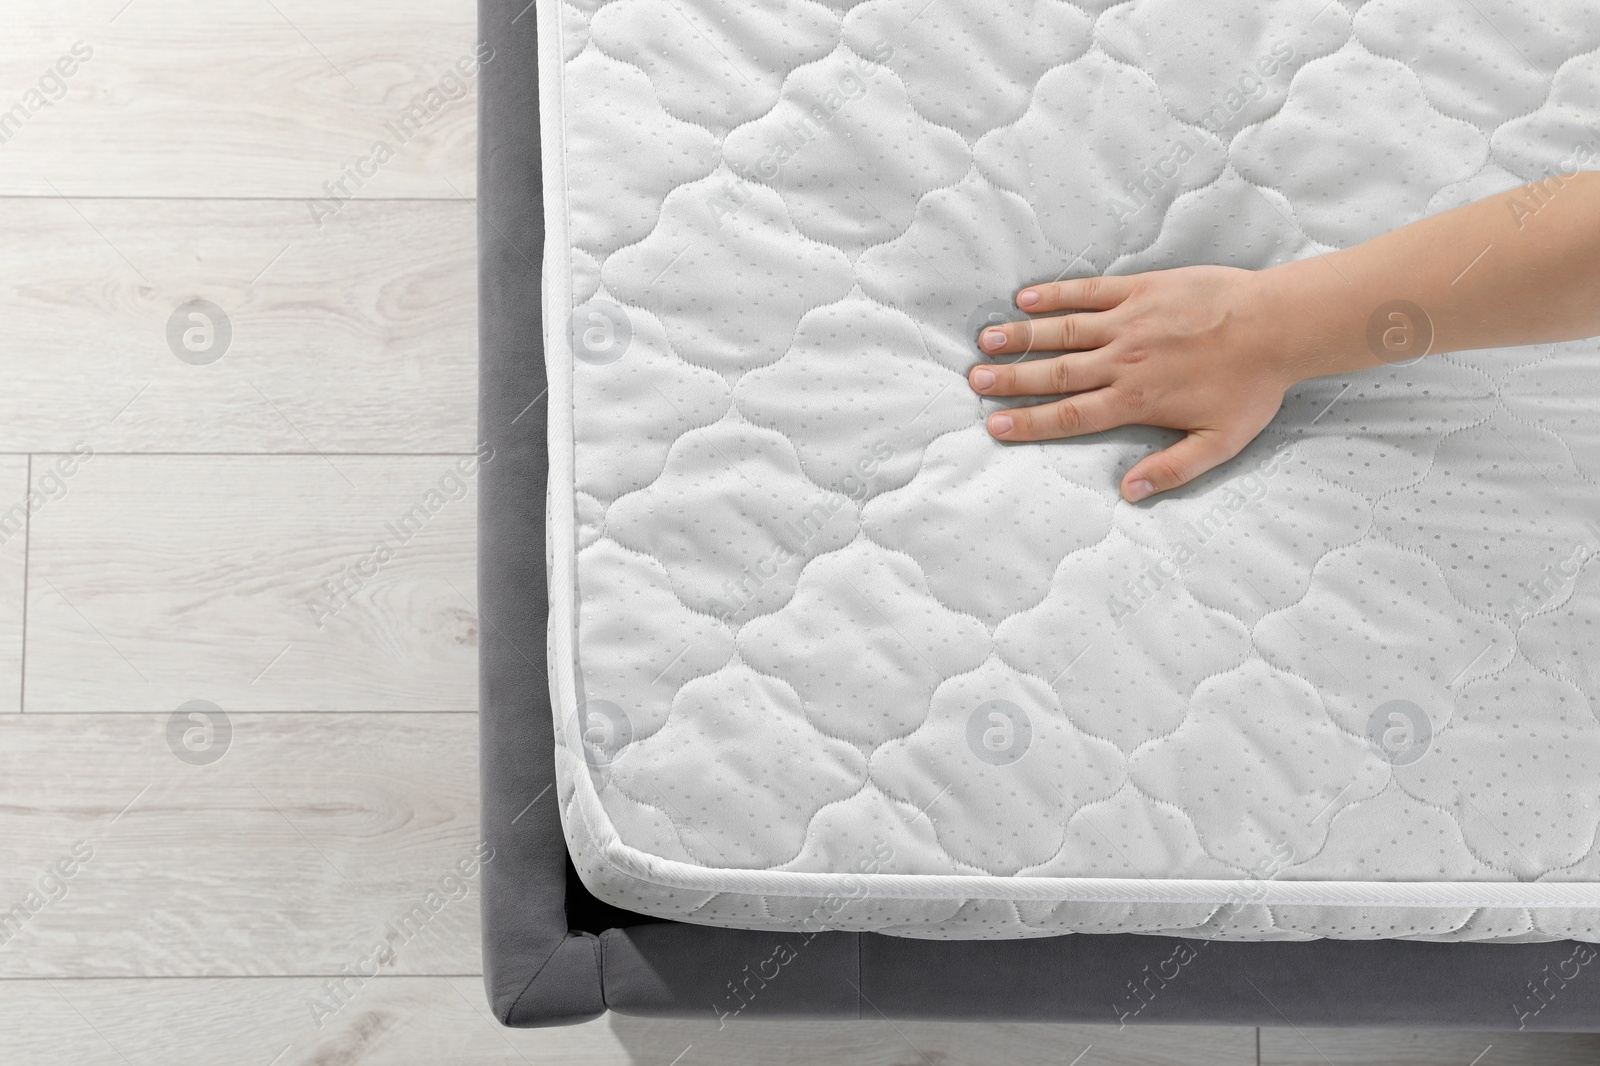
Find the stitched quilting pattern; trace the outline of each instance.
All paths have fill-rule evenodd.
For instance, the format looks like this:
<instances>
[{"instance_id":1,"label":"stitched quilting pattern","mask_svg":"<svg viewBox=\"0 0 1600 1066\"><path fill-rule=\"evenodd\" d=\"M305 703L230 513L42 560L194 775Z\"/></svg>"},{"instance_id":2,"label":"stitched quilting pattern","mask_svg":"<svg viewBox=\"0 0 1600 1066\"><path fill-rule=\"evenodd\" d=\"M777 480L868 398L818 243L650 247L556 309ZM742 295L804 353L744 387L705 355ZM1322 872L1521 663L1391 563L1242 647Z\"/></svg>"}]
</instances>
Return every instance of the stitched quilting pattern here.
<instances>
[{"instance_id":1,"label":"stitched quilting pattern","mask_svg":"<svg viewBox=\"0 0 1600 1066\"><path fill-rule=\"evenodd\" d=\"M574 863L597 894L624 907L694 922L775 929L833 927L952 939L1127 931L1233 938L1600 939L1600 913L1581 909L852 897L679 890L612 861L577 808L581 775L620 846L708 870L855 875L873 855L888 874L1170 880L1542 883L1600 881L1600 724L1594 709L1600 641L1599 347L1590 342L1454 355L1296 387L1270 427L1232 463L1151 505L1128 506L1116 492L1121 472L1174 435L1140 427L1044 445L1001 446L981 426L994 404L965 385L982 324L1021 317L1009 299L1026 282L1215 262L1258 269L1355 243L1433 212L1600 160L1600 22L1583 0L1346 0L1089 1L866 0L765 5L718 0L540 0L541 33L558 34L562 182L546 190L567 243L549 261L572 305L546 308L552 358L569 350L572 415L571 501L576 708L557 705L561 792Z\"/></svg>"}]
</instances>

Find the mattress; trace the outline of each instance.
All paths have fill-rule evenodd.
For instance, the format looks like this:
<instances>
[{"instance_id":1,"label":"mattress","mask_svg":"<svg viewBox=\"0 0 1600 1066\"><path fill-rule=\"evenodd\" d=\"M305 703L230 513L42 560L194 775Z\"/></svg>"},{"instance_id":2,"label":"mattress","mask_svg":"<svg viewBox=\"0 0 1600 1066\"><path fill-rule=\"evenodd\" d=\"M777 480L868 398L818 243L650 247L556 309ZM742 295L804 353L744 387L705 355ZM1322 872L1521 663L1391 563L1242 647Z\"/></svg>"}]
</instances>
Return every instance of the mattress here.
<instances>
[{"instance_id":1,"label":"mattress","mask_svg":"<svg viewBox=\"0 0 1600 1066\"><path fill-rule=\"evenodd\" d=\"M537 1L546 234L542 297L549 382L549 655L558 792L571 860L595 896L628 910L702 924L789 930L851 929L925 938L1017 938L1079 932L1145 932L1223 939L1600 940L1600 724L1593 711L1600 457L1594 342L1445 355L1297 387L1263 435L1236 460L1184 489L1136 506L1117 495L1120 472L1173 435L1135 427L1053 444L1000 445L982 429L993 403L966 388L980 326L1019 315L1009 296L1025 283L1212 262L1258 268L1339 248L1449 207L1593 163L1600 154L1600 23L1582 3L1221 2L1198 9L1166 0L988 5L966 0L771 4Z\"/></svg>"}]
</instances>

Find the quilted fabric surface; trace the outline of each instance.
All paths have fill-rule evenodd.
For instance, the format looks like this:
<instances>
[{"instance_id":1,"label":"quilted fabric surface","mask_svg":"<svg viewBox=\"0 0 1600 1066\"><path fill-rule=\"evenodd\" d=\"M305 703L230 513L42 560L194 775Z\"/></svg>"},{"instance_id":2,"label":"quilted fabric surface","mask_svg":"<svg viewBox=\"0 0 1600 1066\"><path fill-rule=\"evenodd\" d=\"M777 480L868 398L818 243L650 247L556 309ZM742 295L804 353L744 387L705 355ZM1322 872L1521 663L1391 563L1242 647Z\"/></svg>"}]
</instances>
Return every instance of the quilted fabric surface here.
<instances>
[{"instance_id":1,"label":"quilted fabric surface","mask_svg":"<svg viewBox=\"0 0 1600 1066\"><path fill-rule=\"evenodd\" d=\"M1297 387L1270 428L1239 458L1185 489L1140 506L1119 499L1119 474L1173 434L1136 428L1046 445L999 445L981 424L994 405L966 387L980 326L1019 315L1010 296L1025 283L1213 262L1257 269L1350 245L1430 213L1600 162L1600 16L1578 0L1258 0L987 3L983 0L539 0L549 245L544 266L551 415L551 656L562 805L572 856L593 892L623 907L697 923L965 938L1136 931L1233 938L1600 939L1600 725L1595 709L1600 610L1600 347L1592 342L1439 356Z\"/></svg>"}]
</instances>

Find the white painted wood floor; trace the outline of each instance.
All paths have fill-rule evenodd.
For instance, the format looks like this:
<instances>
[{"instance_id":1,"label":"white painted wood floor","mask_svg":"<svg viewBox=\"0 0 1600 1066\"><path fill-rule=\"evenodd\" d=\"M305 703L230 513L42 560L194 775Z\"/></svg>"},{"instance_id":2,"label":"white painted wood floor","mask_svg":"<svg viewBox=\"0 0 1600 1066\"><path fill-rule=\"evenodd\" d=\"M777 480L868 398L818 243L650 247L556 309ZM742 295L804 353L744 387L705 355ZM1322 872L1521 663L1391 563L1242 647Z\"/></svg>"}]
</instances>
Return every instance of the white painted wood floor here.
<instances>
[{"instance_id":1,"label":"white painted wood floor","mask_svg":"<svg viewBox=\"0 0 1600 1066\"><path fill-rule=\"evenodd\" d=\"M570 1029L510 1033L489 1019L479 979L477 885L470 883L339 1011L325 1018L312 1008L325 980L367 957L387 925L431 889L476 842L474 493L447 475L475 446L474 95L459 97L320 226L309 206L476 42L471 0L0 0L0 113L21 101L28 116L0 134L0 793L0 911L38 891L46 902L0 945L0 1063L34 1064L662 1064L1217 1064L1557 1064L1600 1060L1594 1039L1453 1034L900 1023L754 1024L729 1028L613 1017ZM359 560L431 488L454 496L345 607L328 616L322 585ZM232 336L182 315L169 343L173 312L196 298L220 307ZM212 718L173 714L196 699L226 714L228 730L202 728ZM14 528L3 519L14 501L29 514Z\"/></svg>"}]
</instances>

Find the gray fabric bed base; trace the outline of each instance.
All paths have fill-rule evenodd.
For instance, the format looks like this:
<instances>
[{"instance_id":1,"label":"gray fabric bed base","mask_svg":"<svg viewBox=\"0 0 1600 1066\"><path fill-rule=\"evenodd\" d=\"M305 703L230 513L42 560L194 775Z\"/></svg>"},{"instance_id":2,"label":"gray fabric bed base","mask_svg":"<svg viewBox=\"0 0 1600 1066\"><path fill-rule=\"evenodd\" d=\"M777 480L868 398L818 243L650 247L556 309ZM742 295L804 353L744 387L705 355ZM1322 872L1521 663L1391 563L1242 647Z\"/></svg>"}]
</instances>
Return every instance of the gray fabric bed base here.
<instances>
[{"instance_id":1,"label":"gray fabric bed base","mask_svg":"<svg viewBox=\"0 0 1600 1066\"><path fill-rule=\"evenodd\" d=\"M529 0L480 0L480 33L493 50L480 78L480 437L495 450L480 474L481 759L483 832L495 855L483 870L484 980L495 1017L510 1027L579 1023L611 1009L626 1014L736 1019L903 1017L1108 1023L1339 1026L1600 1031L1600 972L1594 947L1571 942L1519 945L1403 942L1211 943L1132 935L1081 935L1022 941L924 941L865 934L789 934L711 928L632 916L599 903L571 878L556 799L545 647L547 589L543 538L547 455L539 291L543 238L535 16Z\"/></svg>"}]
</instances>

